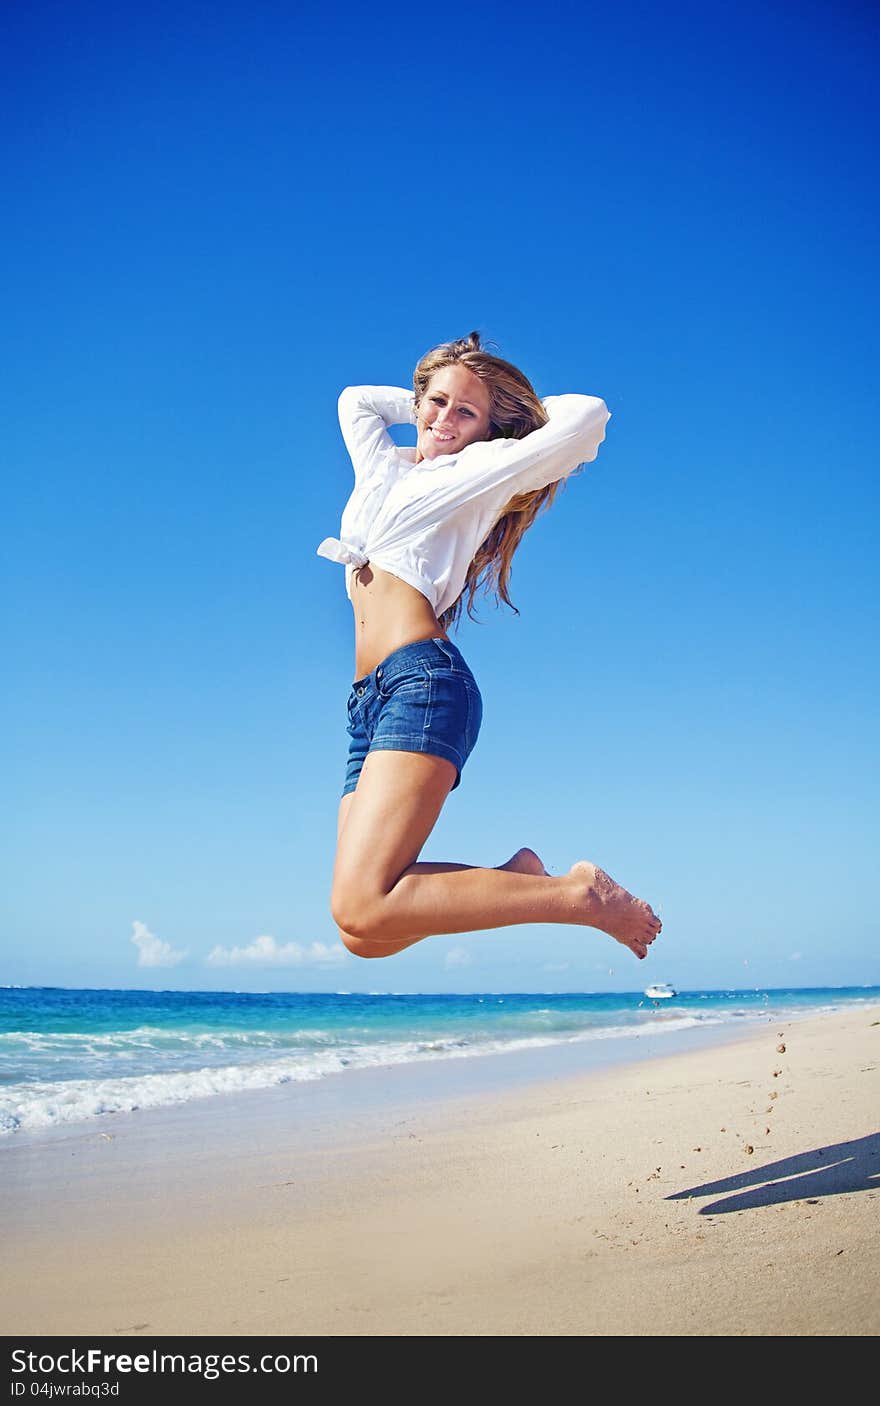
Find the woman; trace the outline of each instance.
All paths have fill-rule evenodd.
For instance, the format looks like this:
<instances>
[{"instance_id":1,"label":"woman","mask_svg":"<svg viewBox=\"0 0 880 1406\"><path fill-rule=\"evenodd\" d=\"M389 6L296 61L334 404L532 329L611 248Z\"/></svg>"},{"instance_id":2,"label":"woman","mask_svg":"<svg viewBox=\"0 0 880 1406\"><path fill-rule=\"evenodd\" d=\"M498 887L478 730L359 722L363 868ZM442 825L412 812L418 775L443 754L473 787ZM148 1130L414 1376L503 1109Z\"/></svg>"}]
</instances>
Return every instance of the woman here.
<instances>
[{"instance_id":1,"label":"woman","mask_svg":"<svg viewBox=\"0 0 880 1406\"><path fill-rule=\"evenodd\" d=\"M455 789L480 728L482 705L478 683L446 630L457 620L466 586L469 614L478 579L485 570L508 605L507 585L513 552L543 504L551 502L561 481L596 457L610 413L601 399L580 395L549 396L542 403L522 371L483 350L476 331L468 338L441 345L421 359L414 374L414 393L391 387L347 388L339 399L340 425L355 471L355 488L343 514L340 538L325 538L317 553L345 565L356 630L356 679L348 699L349 760L339 814L331 909L345 947L363 958L389 956L429 936L536 922L578 924L600 928L643 959L662 926L655 912L590 862L578 861L565 876L549 876L536 852L525 847L499 868L416 861L451 789ZM388 433L388 425L415 422L417 447L398 448Z\"/></svg>"}]
</instances>

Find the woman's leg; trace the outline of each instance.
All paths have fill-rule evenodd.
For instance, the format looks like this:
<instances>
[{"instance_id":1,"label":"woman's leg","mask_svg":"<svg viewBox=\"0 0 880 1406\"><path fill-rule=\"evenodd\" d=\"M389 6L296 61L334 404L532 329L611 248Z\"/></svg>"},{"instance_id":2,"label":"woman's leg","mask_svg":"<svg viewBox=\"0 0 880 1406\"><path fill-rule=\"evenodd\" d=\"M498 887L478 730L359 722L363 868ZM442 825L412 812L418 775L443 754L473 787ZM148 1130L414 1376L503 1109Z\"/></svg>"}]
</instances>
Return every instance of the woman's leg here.
<instances>
[{"instance_id":1,"label":"woman's leg","mask_svg":"<svg viewBox=\"0 0 880 1406\"><path fill-rule=\"evenodd\" d=\"M395 942L380 944L357 937L337 925L340 938L347 949L355 955L366 958L383 957L393 955L421 940L420 938L401 939ZM339 807L337 837L337 853L350 808L356 792L349 792L341 798Z\"/></svg>"},{"instance_id":2,"label":"woman's leg","mask_svg":"<svg viewBox=\"0 0 880 1406\"><path fill-rule=\"evenodd\" d=\"M338 843L330 908L339 927L352 937L372 943L411 943L435 934L447 934L535 922L561 923L599 927L642 958L662 926L650 906L626 891L599 868L584 860L560 877L473 866L431 864L429 873L415 861L433 828L456 776L453 763L428 753L376 749L367 756Z\"/></svg>"},{"instance_id":3,"label":"woman's leg","mask_svg":"<svg viewBox=\"0 0 880 1406\"><path fill-rule=\"evenodd\" d=\"M417 943L421 938L402 939L395 941L378 942L356 937L340 927L338 931L343 944L355 955L366 958L387 957ZM522 847L504 864L497 867L503 870L522 873L547 874L540 857L528 847ZM450 872L475 867L462 864L421 862L411 866L410 871L422 873ZM337 846L341 837L354 796L354 791L343 796L340 801L338 820Z\"/></svg>"}]
</instances>

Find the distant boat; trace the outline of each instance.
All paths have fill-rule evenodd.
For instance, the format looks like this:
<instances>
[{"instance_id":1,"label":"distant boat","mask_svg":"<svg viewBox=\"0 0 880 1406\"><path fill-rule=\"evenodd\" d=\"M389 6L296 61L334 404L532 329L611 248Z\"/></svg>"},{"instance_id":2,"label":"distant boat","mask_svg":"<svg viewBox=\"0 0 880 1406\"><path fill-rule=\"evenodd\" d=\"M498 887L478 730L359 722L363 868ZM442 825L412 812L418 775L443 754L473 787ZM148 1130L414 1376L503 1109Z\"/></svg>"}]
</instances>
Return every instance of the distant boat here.
<instances>
[{"instance_id":1,"label":"distant boat","mask_svg":"<svg viewBox=\"0 0 880 1406\"><path fill-rule=\"evenodd\" d=\"M672 998L678 994L671 985L664 983L657 983L650 986L644 990L644 995L649 998L655 1000Z\"/></svg>"}]
</instances>

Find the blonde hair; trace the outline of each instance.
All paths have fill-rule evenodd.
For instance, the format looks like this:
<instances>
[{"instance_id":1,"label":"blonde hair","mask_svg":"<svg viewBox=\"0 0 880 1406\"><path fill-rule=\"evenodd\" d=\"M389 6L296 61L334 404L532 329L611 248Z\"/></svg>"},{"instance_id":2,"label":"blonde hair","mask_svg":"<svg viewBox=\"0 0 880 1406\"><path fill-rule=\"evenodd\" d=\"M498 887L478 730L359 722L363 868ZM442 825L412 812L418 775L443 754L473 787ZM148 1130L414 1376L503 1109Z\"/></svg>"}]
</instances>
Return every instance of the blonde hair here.
<instances>
[{"instance_id":1,"label":"blonde hair","mask_svg":"<svg viewBox=\"0 0 880 1406\"><path fill-rule=\"evenodd\" d=\"M413 378L416 408L420 403L434 374L442 368L455 364L461 365L486 384L490 395L490 425L488 439L503 438L520 439L547 423L548 416L531 383L517 367L483 349L480 334L473 330L468 337L439 345L427 353L418 363ZM482 585L487 595L495 587L497 604L501 599L518 614L508 592L513 557L522 538L543 508L553 504L561 479L541 489L513 495L471 561L462 591L457 599L438 619L443 630L458 625L465 592L469 592L467 607L469 617L475 618L472 608L477 586Z\"/></svg>"}]
</instances>

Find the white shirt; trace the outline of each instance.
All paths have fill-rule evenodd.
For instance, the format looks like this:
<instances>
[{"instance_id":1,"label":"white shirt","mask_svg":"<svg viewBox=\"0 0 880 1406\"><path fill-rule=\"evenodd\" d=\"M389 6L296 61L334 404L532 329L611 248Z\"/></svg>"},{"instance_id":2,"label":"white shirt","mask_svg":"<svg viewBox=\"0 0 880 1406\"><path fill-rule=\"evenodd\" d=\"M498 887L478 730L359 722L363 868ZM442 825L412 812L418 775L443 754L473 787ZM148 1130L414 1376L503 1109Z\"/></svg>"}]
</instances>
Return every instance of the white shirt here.
<instances>
[{"instance_id":1,"label":"white shirt","mask_svg":"<svg viewBox=\"0 0 880 1406\"><path fill-rule=\"evenodd\" d=\"M571 474L596 458L610 414L603 399L579 394L548 396L542 403L550 420L523 438L472 442L461 451L415 462L416 448L397 446L387 431L390 424L415 423L414 392L390 386L347 387L339 396L338 411L343 437L354 468L355 486L342 515L340 537L323 539L316 554L346 566L345 583L350 600L353 571L369 562L408 583L427 598L438 617L458 599L473 558L514 495L540 489Z\"/></svg>"}]
</instances>

